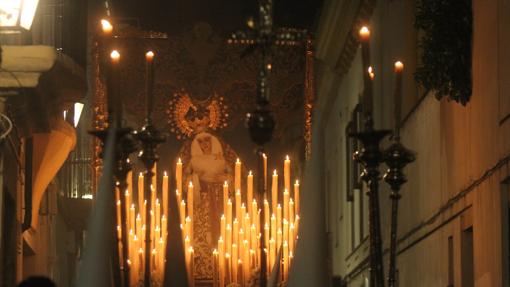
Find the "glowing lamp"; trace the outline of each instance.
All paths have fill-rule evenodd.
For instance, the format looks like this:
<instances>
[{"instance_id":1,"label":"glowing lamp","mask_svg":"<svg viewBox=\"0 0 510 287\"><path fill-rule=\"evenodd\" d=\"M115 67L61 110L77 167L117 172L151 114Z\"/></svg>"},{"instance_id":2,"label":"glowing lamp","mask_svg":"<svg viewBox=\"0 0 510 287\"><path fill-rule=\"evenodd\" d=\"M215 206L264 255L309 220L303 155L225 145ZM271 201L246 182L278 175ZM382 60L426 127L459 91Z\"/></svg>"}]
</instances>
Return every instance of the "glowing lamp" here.
<instances>
[{"instance_id":1,"label":"glowing lamp","mask_svg":"<svg viewBox=\"0 0 510 287\"><path fill-rule=\"evenodd\" d=\"M2 0L0 3L0 28L10 30L19 30L22 28L28 30L30 30L37 8L39 0Z\"/></svg>"}]
</instances>

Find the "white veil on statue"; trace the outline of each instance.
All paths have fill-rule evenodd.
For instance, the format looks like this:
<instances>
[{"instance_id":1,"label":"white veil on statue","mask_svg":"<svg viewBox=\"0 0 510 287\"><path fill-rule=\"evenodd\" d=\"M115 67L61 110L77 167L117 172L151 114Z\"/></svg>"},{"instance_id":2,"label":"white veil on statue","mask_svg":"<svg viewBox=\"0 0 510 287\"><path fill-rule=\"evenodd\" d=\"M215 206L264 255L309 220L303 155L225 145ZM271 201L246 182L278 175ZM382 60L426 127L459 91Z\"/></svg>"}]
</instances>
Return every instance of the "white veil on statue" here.
<instances>
[{"instance_id":1,"label":"white veil on statue","mask_svg":"<svg viewBox=\"0 0 510 287\"><path fill-rule=\"evenodd\" d=\"M196 192L200 192L200 181L202 181L210 183L223 182L223 177L220 181L219 175L225 175L225 170L226 162L223 155L223 149L221 144L217 137L207 132L201 132L194 137L191 144L191 153L192 181L195 188ZM200 145L198 140L209 137L211 146L211 151L209 154L205 154Z\"/></svg>"}]
</instances>

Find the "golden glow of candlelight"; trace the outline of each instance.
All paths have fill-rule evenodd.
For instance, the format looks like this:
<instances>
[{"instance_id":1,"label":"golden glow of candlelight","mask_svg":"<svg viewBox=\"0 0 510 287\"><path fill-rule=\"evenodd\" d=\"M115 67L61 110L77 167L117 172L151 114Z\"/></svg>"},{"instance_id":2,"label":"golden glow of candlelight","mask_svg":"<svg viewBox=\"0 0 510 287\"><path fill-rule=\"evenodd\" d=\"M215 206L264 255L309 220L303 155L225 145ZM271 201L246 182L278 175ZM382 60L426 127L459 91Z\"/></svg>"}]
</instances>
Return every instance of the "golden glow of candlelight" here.
<instances>
[{"instance_id":1,"label":"golden glow of candlelight","mask_svg":"<svg viewBox=\"0 0 510 287\"><path fill-rule=\"evenodd\" d=\"M147 53L146 51L145 57L147 61L151 62L153 59L155 55L154 52L150 51L148 51Z\"/></svg>"},{"instance_id":2,"label":"golden glow of candlelight","mask_svg":"<svg viewBox=\"0 0 510 287\"><path fill-rule=\"evenodd\" d=\"M369 39L370 35L370 31L368 27L367 26L363 26L359 31L359 35L361 40L365 41Z\"/></svg>"},{"instance_id":3,"label":"golden glow of candlelight","mask_svg":"<svg viewBox=\"0 0 510 287\"><path fill-rule=\"evenodd\" d=\"M110 55L110 56L112 60L112 62L118 62L120 59L120 54L117 50L113 50Z\"/></svg>"},{"instance_id":4,"label":"golden glow of candlelight","mask_svg":"<svg viewBox=\"0 0 510 287\"><path fill-rule=\"evenodd\" d=\"M273 175L277 175L277 171L276 168L273 172Z\"/></svg>"},{"instance_id":5,"label":"golden glow of candlelight","mask_svg":"<svg viewBox=\"0 0 510 287\"><path fill-rule=\"evenodd\" d=\"M368 73L371 80L374 80L375 76L374 70L372 66L369 66L368 69Z\"/></svg>"},{"instance_id":6,"label":"golden glow of candlelight","mask_svg":"<svg viewBox=\"0 0 510 287\"><path fill-rule=\"evenodd\" d=\"M188 187L191 187L192 189L193 185L192 180L191 182L190 180Z\"/></svg>"},{"instance_id":7,"label":"golden glow of candlelight","mask_svg":"<svg viewBox=\"0 0 510 287\"><path fill-rule=\"evenodd\" d=\"M111 34L113 27L109 21L105 19L103 19L99 22L101 23L103 33L107 35Z\"/></svg>"},{"instance_id":8,"label":"golden glow of candlelight","mask_svg":"<svg viewBox=\"0 0 510 287\"><path fill-rule=\"evenodd\" d=\"M395 72L401 72L403 69L404 68L404 64L400 61L396 61L394 64Z\"/></svg>"}]
</instances>

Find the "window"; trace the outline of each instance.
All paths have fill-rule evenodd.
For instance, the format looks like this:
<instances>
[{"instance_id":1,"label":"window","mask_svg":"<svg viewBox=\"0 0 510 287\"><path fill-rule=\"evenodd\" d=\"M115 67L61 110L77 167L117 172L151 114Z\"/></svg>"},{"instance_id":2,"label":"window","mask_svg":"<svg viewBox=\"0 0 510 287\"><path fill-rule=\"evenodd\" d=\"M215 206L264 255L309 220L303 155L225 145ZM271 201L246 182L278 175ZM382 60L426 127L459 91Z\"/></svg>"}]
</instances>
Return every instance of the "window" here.
<instances>
[{"instance_id":1,"label":"window","mask_svg":"<svg viewBox=\"0 0 510 287\"><path fill-rule=\"evenodd\" d=\"M473 229L474 228L470 227L462 231L461 244L461 259L462 263L461 267L462 285L464 287L474 287L474 266L473 243Z\"/></svg>"},{"instance_id":2,"label":"window","mask_svg":"<svg viewBox=\"0 0 510 287\"><path fill-rule=\"evenodd\" d=\"M350 203L351 227L351 243L352 250L355 250L364 240L368 235L368 197L365 195L362 181L359 179L362 171L362 166L353 159L354 152L362 148L357 139L350 136L354 133L361 131L362 121L362 113L361 106L359 103L353 111L350 122L347 125L345 130L346 146L346 200Z\"/></svg>"}]
</instances>

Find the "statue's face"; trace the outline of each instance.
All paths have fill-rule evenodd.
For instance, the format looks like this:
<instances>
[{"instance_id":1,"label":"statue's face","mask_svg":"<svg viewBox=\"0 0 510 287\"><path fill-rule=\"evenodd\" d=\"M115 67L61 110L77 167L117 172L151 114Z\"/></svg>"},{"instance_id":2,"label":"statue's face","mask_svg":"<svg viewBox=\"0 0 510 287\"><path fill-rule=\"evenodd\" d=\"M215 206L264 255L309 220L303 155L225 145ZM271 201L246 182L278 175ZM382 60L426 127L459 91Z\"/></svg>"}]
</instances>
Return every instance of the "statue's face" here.
<instances>
[{"instance_id":1,"label":"statue's face","mask_svg":"<svg viewBox=\"0 0 510 287\"><path fill-rule=\"evenodd\" d=\"M201 149L204 155L205 154L211 154L212 150L211 136L204 136L197 139L197 140Z\"/></svg>"}]
</instances>

